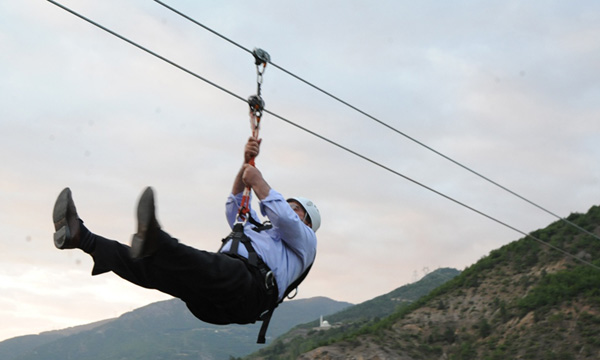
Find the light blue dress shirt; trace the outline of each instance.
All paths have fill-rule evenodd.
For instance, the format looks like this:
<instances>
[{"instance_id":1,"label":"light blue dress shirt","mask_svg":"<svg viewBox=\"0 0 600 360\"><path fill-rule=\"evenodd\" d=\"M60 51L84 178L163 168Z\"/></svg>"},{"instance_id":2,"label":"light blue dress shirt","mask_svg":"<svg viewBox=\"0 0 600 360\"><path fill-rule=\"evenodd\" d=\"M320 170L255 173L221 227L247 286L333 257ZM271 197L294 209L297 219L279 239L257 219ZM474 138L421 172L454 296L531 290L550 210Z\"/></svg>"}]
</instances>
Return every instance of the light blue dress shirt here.
<instances>
[{"instance_id":1,"label":"light blue dress shirt","mask_svg":"<svg viewBox=\"0 0 600 360\"><path fill-rule=\"evenodd\" d=\"M302 274L315 259L317 242L315 233L310 227L303 223L280 193L271 189L267 197L260 202L260 210L262 215L267 217L272 222L273 228L257 232L251 229L255 226L247 221L244 227L244 234L249 237L252 245L260 258L264 261L274 274L279 289L279 301L283 298L285 291L290 284ZM229 195L226 205L226 211L227 221L232 229L235 223L238 211L242 198L242 193ZM246 249L241 243L238 252L243 257L249 257ZM221 251L228 251L231 245L231 240L222 247ZM250 215L258 221L255 211L250 208Z\"/></svg>"}]
</instances>

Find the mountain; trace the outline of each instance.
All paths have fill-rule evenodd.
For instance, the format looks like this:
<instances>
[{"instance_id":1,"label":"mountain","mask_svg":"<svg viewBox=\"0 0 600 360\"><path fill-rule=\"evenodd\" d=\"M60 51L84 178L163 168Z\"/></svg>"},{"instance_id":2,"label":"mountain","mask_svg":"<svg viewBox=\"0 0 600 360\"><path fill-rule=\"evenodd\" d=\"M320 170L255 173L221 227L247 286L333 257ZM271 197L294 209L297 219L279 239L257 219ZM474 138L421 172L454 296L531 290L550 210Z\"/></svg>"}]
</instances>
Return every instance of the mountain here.
<instances>
[{"instance_id":1,"label":"mountain","mask_svg":"<svg viewBox=\"0 0 600 360\"><path fill-rule=\"evenodd\" d=\"M163 360L176 359L226 359L245 355L257 349L256 339L261 324L220 326L203 323L190 314L184 303L177 298L152 304L122 315L118 318L69 329L19 337L0 342L0 360L61 360L68 359L89 360L112 359L159 359ZM322 297L308 299L285 301L275 311L268 330L268 339L272 339L294 326L343 309L352 305Z\"/></svg>"},{"instance_id":2,"label":"mountain","mask_svg":"<svg viewBox=\"0 0 600 360\"><path fill-rule=\"evenodd\" d=\"M89 330L112 321L114 319L109 319L85 325L78 326L65 329L45 332L38 335L29 335L21 336L5 340L0 343L0 359L11 359L17 356L19 356L39 346L52 342L61 338Z\"/></svg>"},{"instance_id":3,"label":"mountain","mask_svg":"<svg viewBox=\"0 0 600 360\"><path fill-rule=\"evenodd\" d=\"M600 240L560 220L530 234L536 238L525 237L494 251L465 270L461 274L414 303L379 321L339 335L336 340L331 340L295 358L302 359L400 359L404 360L423 359L493 359L600 359ZM600 207L594 206L585 214L571 214L566 220L593 234L600 235Z\"/></svg>"},{"instance_id":4,"label":"mountain","mask_svg":"<svg viewBox=\"0 0 600 360\"><path fill-rule=\"evenodd\" d=\"M351 307L329 316L327 320L331 323L347 323L365 321L386 317L402 307L410 304L424 296L434 289L460 274L460 271L450 268L440 268L428 274L418 281L398 288L386 294L360 304Z\"/></svg>"},{"instance_id":5,"label":"mountain","mask_svg":"<svg viewBox=\"0 0 600 360\"><path fill-rule=\"evenodd\" d=\"M304 351L313 348L318 344L328 342L345 333L354 331L368 324L376 323L382 318L386 317L418 300L436 288L457 276L460 272L456 269L442 268L428 274L417 282L403 286L389 293L343 310L325 318L332 327L319 327L319 322L315 321L297 326L276 340L270 345L249 356L248 359L294 359Z\"/></svg>"}]
</instances>

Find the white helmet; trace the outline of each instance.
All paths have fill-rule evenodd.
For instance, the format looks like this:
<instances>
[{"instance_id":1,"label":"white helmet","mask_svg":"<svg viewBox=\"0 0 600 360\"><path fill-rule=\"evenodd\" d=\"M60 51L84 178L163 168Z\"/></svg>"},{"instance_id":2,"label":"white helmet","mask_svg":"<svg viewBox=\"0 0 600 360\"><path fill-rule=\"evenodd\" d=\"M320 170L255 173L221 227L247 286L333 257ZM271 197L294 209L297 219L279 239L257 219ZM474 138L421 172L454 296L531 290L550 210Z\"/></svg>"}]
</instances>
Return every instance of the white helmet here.
<instances>
[{"instance_id":1,"label":"white helmet","mask_svg":"<svg viewBox=\"0 0 600 360\"><path fill-rule=\"evenodd\" d=\"M306 198L302 197L293 197L286 200L288 201L293 200L301 204L304 209L309 216L313 231L316 232L320 226L321 222L321 218L320 213L318 209L314 203L310 200Z\"/></svg>"}]
</instances>

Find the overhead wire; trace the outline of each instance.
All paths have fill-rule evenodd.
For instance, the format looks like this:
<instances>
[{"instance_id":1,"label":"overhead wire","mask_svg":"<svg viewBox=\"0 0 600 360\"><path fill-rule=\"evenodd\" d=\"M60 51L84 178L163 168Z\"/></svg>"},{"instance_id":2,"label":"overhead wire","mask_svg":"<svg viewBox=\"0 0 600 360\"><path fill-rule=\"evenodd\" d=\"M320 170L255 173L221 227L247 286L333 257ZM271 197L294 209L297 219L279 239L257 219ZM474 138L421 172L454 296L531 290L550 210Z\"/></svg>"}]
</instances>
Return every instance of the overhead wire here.
<instances>
[{"instance_id":1,"label":"overhead wire","mask_svg":"<svg viewBox=\"0 0 600 360\"><path fill-rule=\"evenodd\" d=\"M483 212L456 199L405 175L393 169L355 151L313 131L294 122L265 108L263 111L280 120L322 140L345 151L362 159L391 173L415 184L440 196L503 226L532 239L559 252L568 257L599 270L600 267L582 258L572 254L533 235L525 232L509 224ZM69 8L53 0L46 0L49 2L96 27L153 56L197 78L239 100L248 103L248 100L230 90L225 88L157 53L131 40Z\"/></svg>"},{"instance_id":2,"label":"overhead wire","mask_svg":"<svg viewBox=\"0 0 600 360\"><path fill-rule=\"evenodd\" d=\"M277 64L269 60L269 64L288 75L320 92L379 124L434 153L482 179L505 191L554 217L583 232L599 240L600 237L592 232L555 213L510 189L454 159L435 149L368 113L314 84L297 75ZM176 9L159 0L153 0L157 3L197 25L246 52L253 53L249 49L225 36Z\"/></svg>"}]
</instances>

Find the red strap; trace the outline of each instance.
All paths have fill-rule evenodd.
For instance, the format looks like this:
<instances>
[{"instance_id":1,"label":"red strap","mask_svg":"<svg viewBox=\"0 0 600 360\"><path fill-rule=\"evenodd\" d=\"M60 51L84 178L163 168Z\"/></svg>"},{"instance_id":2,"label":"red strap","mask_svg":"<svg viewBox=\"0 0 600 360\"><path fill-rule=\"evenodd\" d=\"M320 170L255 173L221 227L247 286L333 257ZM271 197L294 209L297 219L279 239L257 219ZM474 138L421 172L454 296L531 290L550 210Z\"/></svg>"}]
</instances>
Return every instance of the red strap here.
<instances>
[{"instance_id":1,"label":"red strap","mask_svg":"<svg viewBox=\"0 0 600 360\"><path fill-rule=\"evenodd\" d=\"M244 190L242 199L238 213L238 222L244 222L247 220L247 216L250 210L250 195L251 189L248 185ZM260 116L256 116L254 111L250 111L250 119L252 132L252 136L256 139L258 139L259 131L260 120ZM255 158L253 158L247 163L255 167Z\"/></svg>"},{"instance_id":2,"label":"red strap","mask_svg":"<svg viewBox=\"0 0 600 360\"><path fill-rule=\"evenodd\" d=\"M252 137L258 140L259 136L259 128L264 106L264 102L260 95L261 91L262 77L267 64L270 60L270 56L264 51L260 49L255 49L254 53L257 72L257 94L252 96L247 100L250 108L250 122L252 133ZM239 222L244 222L247 220L247 216L250 210L250 195L251 189L247 186L244 190L242 199L238 213L237 220ZM255 161L253 157L248 163L253 166L255 166Z\"/></svg>"}]
</instances>

